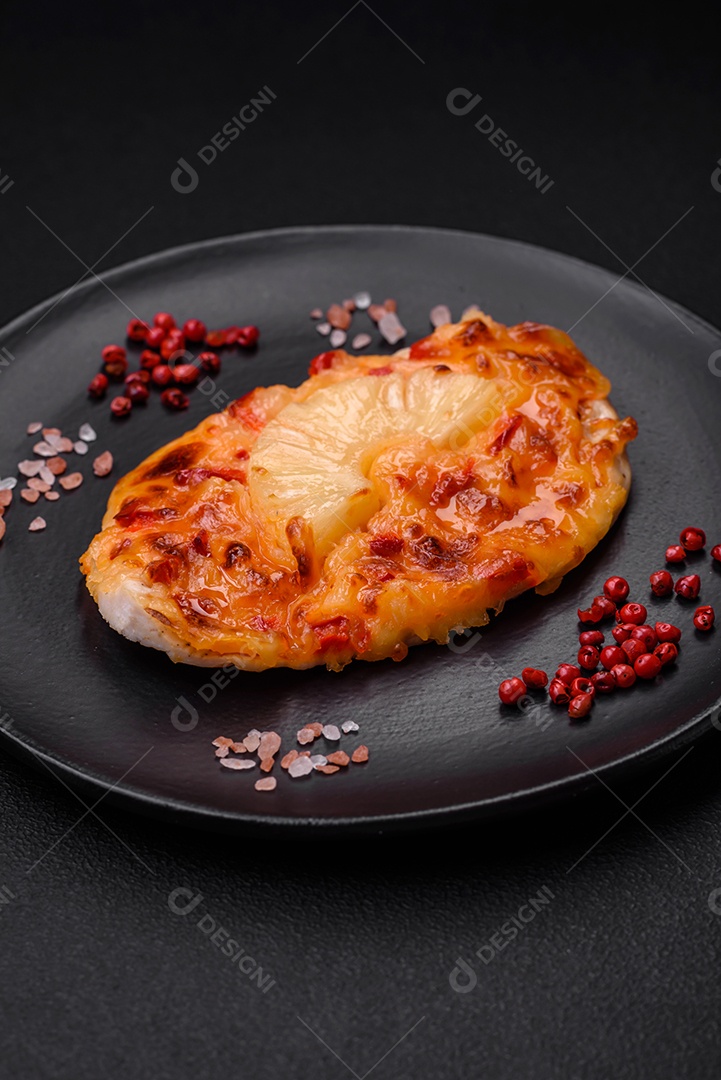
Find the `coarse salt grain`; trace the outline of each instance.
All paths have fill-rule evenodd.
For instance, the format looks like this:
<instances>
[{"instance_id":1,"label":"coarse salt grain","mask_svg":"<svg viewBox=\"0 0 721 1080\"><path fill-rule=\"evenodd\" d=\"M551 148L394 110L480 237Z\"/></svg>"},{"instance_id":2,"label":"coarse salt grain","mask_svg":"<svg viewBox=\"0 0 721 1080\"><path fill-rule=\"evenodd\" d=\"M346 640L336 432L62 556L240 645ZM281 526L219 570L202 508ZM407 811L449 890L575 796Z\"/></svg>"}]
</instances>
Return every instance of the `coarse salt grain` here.
<instances>
[{"instance_id":1,"label":"coarse salt grain","mask_svg":"<svg viewBox=\"0 0 721 1080\"><path fill-rule=\"evenodd\" d=\"M345 331L340 329L335 329L330 333L329 342L332 348L341 348L346 343L347 335Z\"/></svg>"},{"instance_id":2,"label":"coarse salt grain","mask_svg":"<svg viewBox=\"0 0 721 1080\"><path fill-rule=\"evenodd\" d=\"M217 758L224 758L228 756L229 752L229 748L226 746L219 746L214 753Z\"/></svg>"},{"instance_id":3,"label":"coarse salt grain","mask_svg":"<svg viewBox=\"0 0 721 1080\"><path fill-rule=\"evenodd\" d=\"M97 438L97 434L90 424L85 423L80 428L78 433L79 439L87 443L95 441Z\"/></svg>"},{"instance_id":4,"label":"coarse salt grain","mask_svg":"<svg viewBox=\"0 0 721 1080\"><path fill-rule=\"evenodd\" d=\"M261 778L256 782L254 786L257 791L267 792L275 790L278 781L273 777L264 777L266 778Z\"/></svg>"},{"instance_id":5,"label":"coarse salt grain","mask_svg":"<svg viewBox=\"0 0 721 1080\"><path fill-rule=\"evenodd\" d=\"M359 350L365 348L371 343L372 339L370 335L366 333L360 333L355 335L352 341L352 349Z\"/></svg>"},{"instance_id":6,"label":"coarse salt grain","mask_svg":"<svg viewBox=\"0 0 721 1080\"><path fill-rule=\"evenodd\" d=\"M314 320L318 320L323 318L323 311L319 308L314 308L310 313L310 318Z\"/></svg>"},{"instance_id":7,"label":"coarse salt grain","mask_svg":"<svg viewBox=\"0 0 721 1080\"><path fill-rule=\"evenodd\" d=\"M246 753L247 749L243 742L234 741L230 743L230 747L235 753L242 754Z\"/></svg>"},{"instance_id":8,"label":"coarse salt grain","mask_svg":"<svg viewBox=\"0 0 721 1080\"><path fill-rule=\"evenodd\" d=\"M349 720L342 723L342 731L346 734L359 731L359 725L353 721Z\"/></svg>"},{"instance_id":9,"label":"coarse salt grain","mask_svg":"<svg viewBox=\"0 0 721 1080\"><path fill-rule=\"evenodd\" d=\"M47 501L56 501L60 499L60 496L59 492L50 490L44 493L44 496Z\"/></svg>"},{"instance_id":10,"label":"coarse salt grain","mask_svg":"<svg viewBox=\"0 0 721 1080\"><path fill-rule=\"evenodd\" d=\"M83 483L83 477L81 473L75 472L59 478L59 482L65 491L70 491L76 489Z\"/></svg>"},{"instance_id":11,"label":"coarse salt grain","mask_svg":"<svg viewBox=\"0 0 721 1080\"><path fill-rule=\"evenodd\" d=\"M42 461L34 460L26 460L18 463L18 471L22 476L27 477L37 476L42 466ZM3 481L4 485L9 482Z\"/></svg>"},{"instance_id":12,"label":"coarse salt grain","mask_svg":"<svg viewBox=\"0 0 721 1080\"><path fill-rule=\"evenodd\" d=\"M324 322L316 325L315 330L322 336L327 336L331 333L331 329L330 323Z\"/></svg>"},{"instance_id":13,"label":"coarse salt grain","mask_svg":"<svg viewBox=\"0 0 721 1080\"><path fill-rule=\"evenodd\" d=\"M259 748L261 737L260 732L252 731L242 740L248 752L254 753Z\"/></svg>"},{"instance_id":14,"label":"coarse salt grain","mask_svg":"<svg viewBox=\"0 0 721 1080\"><path fill-rule=\"evenodd\" d=\"M340 305L334 304L328 310L326 314L327 321L334 329L345 330L350 326L352 319L351 313Z\"/></svg>"},{"instance_id":15,"label":"coarse salt grain","mask_svg":"<svg viewBox=\"0 0 721 1080\"><path fill-rule=\"evenodd\" d=\"M34 435L41 431L43 426L41 422L33 422L28 425L27 429L27 433L29 436Z\"/></svg>"},{"instance_id":16,"label":"coarse salt grain","mask_svg":"<svg viewBox=\"0 0 721 1080\"><path fill-rule=\"evenodd\" d=\"M93 463L93 468L94 474L98 477L104 477L110 474L112 470L114 462L113 456L109 451L105 451L96 458Z\"/></svg>"},{"instance_id":17,"label":"coarse salt grain","mask_svg":"<svg viewBox=\"0 0 721 1080\"><path fill-rule=\"evenodd\" d=\"M50 438L50 439L62 436L62 432L59 428L55 427L43 427L42 431L44 438Z\"/></svg>"},{"instance_id":18,"label":"coarse salt grain","mask_svg":"<svg viewBox=\"0 0 721 1080\"><path fill-rule=\"evenodd\" d=\"M298 778L307 775L313 771L314 767L311 762L310 757L300 756L289 765L288 770L289 775L293 778Z\"/></svg>"},{"instance_id":19,"label":"coarse salt grain","mask_svg":"<svg viewBox=\"0 0 721 1080\"><path fill-rule=\"evenodd\" d=\"M329 775L339 771L339 767L335 765L330 764L326 764L326 765L318 767L316 771Z\"/></svg>"},{"instance_id":20,"label":"coarse salt grain","mask_svg":"<svg viewBox=\"0 0 721 1080\"><path fill-rule=\"evenodd\" d=\"M430 319L431 325L435 328L445 325L451 322L452 316L448 305L439 304L432 308L430 312Z\"/></svg>"},{"instance_id":21,"label":"coarse salt grain","mask_svg":"<svg viewBox=\"0 0 721 1080\"><path fill-rule=\"evenodd\" d=\"M367 292L363 291L355 294L353 298L356 308L360 310L364 310L368 309L371 303L371 295Z\"/></svg>"},{"instance_id":22,"label":"coarse salt grain","mask_svg":"<svg viewBox=\"0 0 721 1080\"><path fill-rule=\"evenodd\" d=\"M39 458L53 458L57 453L57 447L50 443L41 442L32 447L32 453L37 454Z\"/></svg>"},{"instance_id":23,"label":"coarse salt grain","mask_svg":"<svg viewBox=\"0 0 721 1080\"><path fill-rule=\"evenodd\" d=\"M32 504L36 503L40 496L40 491L27 488L21 490L20 494L22 499L26 502Z\"/></svg>"},{"instance_id":24,"label":"coarse salt grain","mask_svg":"<svg viewBox=\"0 0 721 1080\"><path fill-rule=\"evenodd\" d=\"M407 332L394 312L387 312L379 321L378 328L382 336L389 344L394 345L403 339Z\"/></svg>"},{"instance_id":25,"label":"coarse salt grain","mask_svg":"<svg viewBox=\"0 0 721 1080\"><path fill-rule=\"evenodd\" d=\"M306 745L313 742L316 737L313 731L309 728L302 728L297 733L297 741L302 745Z\"/></svg>"},{"instance_id":26,"label":"coarse salt grain","mask_svg":"<svg viewBox=\"0 0 721 1080\"><path fill-rule=\"evenodd\" d=\"M258 755L261 760L273 757L277 752L281 745L281 737L275 732L271 731L269 732L264 732L261 737L258 749Z\"/></svg>"},{"instance_id":27,"label":"coarse salt grain","mask_svg":"<svg viewBox=\"0 0 721 1080\"><path fill-rule=\"evenodd\" d=\"M72 440L66 437L56 439L54 443L57 447L58 453L69 453L73 452L74 444Z\"/></svg>"},{"instance_id":28,"label":"coarse salt grain","mask_svg":"<svg viewBox=\"0 0 721 1080\"><path fill-rule=\"evenodd\" d=\"M0 508L4 509L10 506L13 500L13 495L12 490L8 489L0 489Z\"/></svg>"},{"instance_id":29,"label":"coarse salt grain","mask_svg":"<svg viewBox=\"0 0 721 1080\"><path fill-rule=\"evenodd\" d=\"M368 761L369 755L368 747L364 745L361 745L352 752L351 759L354 763L362 763Z\"/></svg>"},{"instance_id":30,"label":"coarse salt grain","mask_svg":"<svg viewBox=\"0 0 721 1080\"><path fill-rule=\"evenodd\" d=\"M31 532L36 532L41 531L45 529L47 524L44 518L40 517L36 517L30 524L27 530Z\"/></svg>"},{"instance_id":31,"label":"coarse salt grain","mask_svg":"<svg viewBox=\"0 0 721 1080\"><path fill-rule=\"evenodd\" d=\"M378 323L383 316L387 314L386 308L380 304L371 304L368 309L368 313L373 322Z\"/></svg>"},{"instance_id":32,"label":"coarse salt grain","mask_svg":"<svg viewBox=\"0 0 721 1080\"><path fill-rule=\"evenodd\" d=\"M218 747L230 747L234 741L227 737L220 736L213 740L211 745Z\"/></svg>"},{"instance_id":33,"label":"coarse salt grain","mask_svg":"<svg viewBox=\"0 0 721 1080\"><path fill-rule=\"evenodd\" d=\"M348 765L350 761L349 756L344 751L340 750L328 755L327 760L328 763L344 767Z\"/></svg>"},{"instance_id":34,"label":"coarse salt grain","mask_svg":"<svg viewBox=\"0 0 721 1080\"><path fill-rule=\"evenodd\" d=\"M225 757L220 759L220 764L225 767L232 770L245 770L254 768L256 766L256 762L251 759L246 759Z\"/></svg>"},{"instance_id":35,"label":"coarse salt grain","mask_svg":"<svg viewBox=\"0 0 721 1080\"><path fill-rule=\"evenodd\" d=\"M315 768L327 764L327 758L323 755L320 754L310 755L310 760L314 767Z\"/></svg>"},{"instance_id":36,"label":"coarse salt grain","mask_svg":"<svg viewBox=\"0 0 721 1080\"><path fill-rule=\"evenodd\" d=\"M286 754L282 759L280 764L282 769L287 770L292 762L296 760L299 756L298 752L294 749Z\"/></svg>"},{"instance_id":37,"label":"coarse salt grain","mask_svg":"<svg viewBox=\"0 0 721 1080\"><path fill-rule=\"evenodd\" d=\"M54 476L59 476L63 474L67 471L67 462L63 457L57 456L47 460L46 466Z\"/></svg>"},{"instance_id":38,"label":"coarse salt grain","mask_svg":"<svg viewBox=\"0 0 721 1080\"><path fill-rule=\"evenodd\" d=\"M17 479L14 477L9 477L4 479L0 480L0 491L12 491L17 485Z\"/></svg>"},{"instance_id":39,"label":"coarse salt grain","mask_svg":"<svg viewBox=\"0 0 721 1080\"><path fill-rule=\"evenodd\" d=\"M320 737L322 733L322 725L318 722L312 722L304 726L309 730L312 731L315 737Z\"/></svg>"},{"instance_id":40,"label":"coarse salt grain","mask_svg":"<svg viewBox=\"0 0 721 1080\"><path fill-rule=\"evenodd\" d=\"M336 725L324 725L322 729L322 733L325 738L330 741L338 741L341 737L341 733L339 729Z\"/></svg>"},{"instance_id":41,"label":"coarse salt grain","mask_svg":"<svg viewBox=\"0 0 721 1080\"><path fill-rule=\"evenodd\" d=\"M56 477L54 473L44 464L39 471L38 478L50 487L54 485Z\"/></svg>"},{"instance_id":42,"label":"coarse salt grain","mask_svg":"<svg viewBox=\"0 0 721 1080\"><path fill-rule=\"evenodd\" d=\"M86 442L80 440L73 443L73 448L75 453L82 456L86 455L88 451L88 446Z\"/></svg>"},{"instance_id":43,"label":"coarse salt grain","mask_svg":"<svg viewBox=\"0 0 721 1080\"><path fill-rule=\"evenodd\" d=\"M46 482L43 479L36 477L28 479L27 484L28 488L36 491L40 493L45 493L51 489L51 485Z\"/></svg>"}]
</instances>

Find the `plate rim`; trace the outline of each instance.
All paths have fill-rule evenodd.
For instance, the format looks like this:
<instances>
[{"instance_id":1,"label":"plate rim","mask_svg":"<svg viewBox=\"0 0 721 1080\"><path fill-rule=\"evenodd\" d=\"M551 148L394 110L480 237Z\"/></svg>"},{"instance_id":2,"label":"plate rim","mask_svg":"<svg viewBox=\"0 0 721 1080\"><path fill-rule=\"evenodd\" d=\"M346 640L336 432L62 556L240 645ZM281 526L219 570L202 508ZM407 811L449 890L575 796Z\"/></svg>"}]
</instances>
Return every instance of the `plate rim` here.
<instances>
[{"instance_id":1,"label":"plate rim","mask_svg":"<svg viewBox=\"0 0 721 1080\"><path fill-rule=\"evenodd\" d=\"M712 715L721 708L721 695L715 703L693 716L686 723L646 746L592 769L511 792L452 805L351 817L338 816L324 817L228 812L208 806L196 806L171 796L158 796L118 780L112 783L92 770L83 770L74 763L34 745L34 741L0 726L0 742L17 758L36 767L39 760L57 778L57 769L72 791L91 789L110 804L145 816L213 831L310 832L313 836L336 831L363 833L419 827L441 827L500 814L525 813L534 807L549 806L571 795L585 793L597 778L613 774L624 779L712 728ZM284 226L217 236L162 249L117 265L76 285L72 293L88 293L98 288L103 282L161 265L200 251L250 242L316 235L390 233L454 237L528 251L563 264L573 264L614 280L614 272L595 263L540 244L494 234L427 225L349 224ZM10 320L0 330L0 342L23 329L25 325L59 303L69 293L63 288ZM721 338L721 331L706 319L680 303L654 290L671 309L693 320L700 328ZM623 276L624 289L645 296L649 290Z\"/></svg>"},{"instance_id":2,"label":"plate rim","mask_svg":"<svg viewBox=\"0 0 721 1080\"><path fill-rule=\"evenodd\" d=\"M330 234L337 232L369 233L376 231L406 233L427 233L433 235L480 240L521 249L530 249L563 262L571 262L584 268L614 278L614 272L596 263L541 244L495 234L428 225L354 223L349 224L284 226L216 236L162 249L116 265L75 285L71 291L75 294L96 288L101 278L114 278L143 267L161 263L194 251L237 242L315 233ZM70 293L66 287L61 289L15 316L0 328L0 340L20 329L29 318L41 314L46 308L54 306ZM721 336L721 330L704 317L657 290L652 291L672 308L689 316L701 327ZM643 297L649 290L625 274L615 280Z\"/></svg>"}]
</instances>

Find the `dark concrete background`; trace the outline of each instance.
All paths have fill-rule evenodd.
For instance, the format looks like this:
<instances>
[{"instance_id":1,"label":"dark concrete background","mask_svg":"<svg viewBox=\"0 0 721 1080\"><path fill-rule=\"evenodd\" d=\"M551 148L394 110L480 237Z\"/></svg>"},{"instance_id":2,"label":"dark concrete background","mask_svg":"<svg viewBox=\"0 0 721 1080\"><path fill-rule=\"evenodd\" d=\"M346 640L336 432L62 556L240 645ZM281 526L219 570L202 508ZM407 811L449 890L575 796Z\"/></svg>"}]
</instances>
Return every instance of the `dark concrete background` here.
<instances>
[{"instance_id":1,"label":"dark concrete background","mask_svg":"<svg viewBox=\"0 0 721 1080\"><path fill-rule=\"evenodd\" d=\"M108 810L91 816L54 778L1 757L0 1077L378 1077L717 1077L720 1063L718 961L720 948L718 732L702 739L682 761L666 763L619 792L632 814L608 790L541 816L447 834L312 843L226 840L185 833ZM94 270L194 239L274 226L361 222L441 225L519 238L576 255L622 273L633 266L647 285L721 324L718 260L721 193L711 181L720 155L718 46L714 28L684 11L665 16L601 8L564 15L540 5L375 4L324 3L306 6L158 3L88 6L8 3L3 18L3 109L0 166L2 253L1 323ZM473 993L453 993L448 979L456 961L483 946L544 884L555 897L480 973ZM203 894L201 909L273 975L276 984L264 995L189 918L172 913L167 897L176 887ZM197 151L265 85L277 97L208 167L197 162ZM554 181L543 195L473 125L485 111ZM200 184L190 195L178 194L169 180L179 158L196 161ZM454 117L445 100L455 86L483 95L476 112Z\"/></svg>"}]
</instances>

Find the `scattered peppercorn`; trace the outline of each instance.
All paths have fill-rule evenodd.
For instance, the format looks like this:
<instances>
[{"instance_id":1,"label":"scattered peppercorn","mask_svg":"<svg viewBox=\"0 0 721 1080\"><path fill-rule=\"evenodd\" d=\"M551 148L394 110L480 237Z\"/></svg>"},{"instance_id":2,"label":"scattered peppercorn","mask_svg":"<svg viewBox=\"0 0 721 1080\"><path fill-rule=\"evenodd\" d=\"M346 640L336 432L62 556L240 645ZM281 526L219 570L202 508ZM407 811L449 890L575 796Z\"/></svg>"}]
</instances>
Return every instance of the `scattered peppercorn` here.
<instances>
[{"instance_id":1,"label":"scattered peppercorn","mask_svg":"<svg viewBox=\"0 0 721 1080\"><path fill-rule=\"evenodd\" d=\"M655 629L657 637L660 642L669 642L678 643L682 635L682 631L674 625L666 622L655 622Z\"/></svg>"},{"instance_id":2,"label":"scattered peppercorn","mask_svg":"<svg viewBox=\"0 0 721 1080\"><path fill-rule=\"evenodd\" d=\"M172 329L176 328L176 323L174 318L171 314L163 312L159 312L154 315L153 322L154 326L163 330L166 334Z\"/></svg>"},{"instance_id":3,"label":"scattered peppercorn","mask_svg":"<svg viewBox=\"0 0 721 1080\"><path fill-rule=\"evenodd\" d=\"M646 680L651 680L657 677L661 670L662 666L660 658L652 653L644 653L635 660L634 665L634 671L639 678Z\"/></svg>"},{"instance_id":4,"label":"scattered peppercorn","mask_svg":"<svg viewBox=\"0 0 721 1080\"><path fill-rule=\"evenodd\" d=\"M570 689L572 699L580 694L588 694L593 698L595 695L595 688L591 678L581 677L572 681Z\"/></svg>"},{"instance_id":5,"label":"scattered peppercorn","mask_svg":"<svg viewBox=\"0 0 721 1080\"><path fill-rule=\"evenodd\" d=\"M259 339L260 333L258 327L250 325L238 329L236 337L237 339L237 344L244 348L249 348L256 345Z\"/></svg>"},{"instance_id":6,"label":"scattered peppercorn","mask_svg":"<svg viewBox=\"0 0 721 1080\"><path fill-rule=\"evenodd\" d=\"M613 617L616 613L617 609L615 603L605 595L600 595L593 598L590 611L599 610L603 613L602 618L608 618Z\"/></svg>"},{"instance_id":7,"label":"scattered peppercorn","mask_svg":"<svg viewBox=\"0 0 721 1080\"><path fill-rule=\"evenodd\" d=\"M630 591L630 587L628 583L624 578L617 576L613 576L605 582L603 589L605 596L615 603L620 603L626 600Z\"/></svg>"},{"instance_id":8,"label":"scattered peppercorn","mask_svg":"<svg viewBox=\"0 0 721 1080\"><path fill-rule=\"evenodd\" d=\"M144 349L140 356L140 362L141 368L148 370L152 370L160 363L161 359L158 353L149 349Z\"/></svg>"},{"instance_id":9,"label":"scattered peppercorn","mask_svg":"<svg viewBox=\"0 0 721 1080\"><path fill-rule=\"evenodd\" d=\"M654 654L661 660L662 667L675 662L678 656L678 648L673 642L668 641L659 643L654 650Z\"/></svg>"},{"instance_id":10,"label":"scattered peppercorn","mask_svg":"<svg viewBox=\"0 0 721 1080\"><path fill-rule=\"evenodd\" d=\"M204 372L211 375L218 374L221 368L221 362L216 353L210 351L206 351L199 354L198 359Z\"/></svg>"},{"instance_id":11,"label":"scattered peppercorn","mask_svg":"<svg viewBox=\"0 0 721 1080\"><path fill-rule=\"evenodd\" d=\"M698 607L694 615L693 622L697 630L705 632L709 631L713 628L715 620L715 613L713 607L707 605Z\"/></svg>"},{"instance_id":12,"label":"scattered peppercorn","mask_svg":"<svg viewBox=\"0 0 721 1080\"><path fill-rule=\"evenodd\" d=\"M640 641L646 650L651 653L658 643L658 637L654 630L649 625L643 625L634 627L630 638Z\"/></svg>"},{"instance_id":13,"label":"scattered peppercorn","mask_svg":"<svg viewBox=\"0 0 721 1080\"><path fill-rule=\"evenodd\" d=\"M650 575L650 581L651 589L654 595L661 598L666 597L671 595L673 591L673 579L671 574L666 570L659 570Z\"/></svg>"},{"instance_id":14,"label":"scattered peppercorn","mask_svg":"<svg viewBox=\"0 0 721 1080\"><path fill-rule=\"evenodd\" d=\"M636 674L633 667L628 664L618 664L612 669L612 673L616 681L616 685L621 689L629 689L636 681Z\"/></svg>"},{"instance_id":15,"label":"scattered peppercorn","mask_svg":"<svg viewBox=\"0 0 721 1080\"><path fill-rule=\"evenodd\" d=\"M128 416L132 409L132 402L130 398L126 396L117 396L111 401L110 408L112 414L116 417L120 418Z\"/></svg>"},{"instance_id":16,"label":"scattered peppercorn","mask_svg":"<svg viewBox=\"0 0 721 1080\"><path fill-rule=\"evenodd\" d=\"M697 598L699 594L701 584L700 577L694 573L690 575L686 575L678 579L675 586L675 592L680 596L686 599L692 600Z\"/></svg>"},{"instance_id":17,"label":"scattered peppercorn","mask_svg":"<svg viewBox=\"0 0 721 1080\"><path fill-rule=\"evenodd\" d=\"M590 670L595 670L599 662L599 652L596 647L589 645L584 645L579 649L577 658L580 666L585 669Z\"/></svg>"},{"instance_id":18,"label":"scattered peppercorn","mask_svg":"<svg viewBox=\"0 0 721 1080\"><path fill-rule=\"evenodd\" d=\"M109 384L109 380L105 374L100 373L92 379L88 387L88 392L89 396L97 400L102 399L106 394Z\"/></svg>"},{"instance_id":19,"label":"scattered peppercorn","mask_svg":"<svg viewBox=\"0 0 721 1080\"><path fill-rule=\"evenodd\" d=\"M621 647L630 663L634 663L640 656L645 654L646 650L643 644L635 638L631 637L623 643Z\"/></svg>"},{"instance_id":20,"label":"scattered peppercorn","mask_svg":"<svg viewBox=\"0 0 721 1080\"><path fill-rule=\"evenodd\" d=\"M545 671L528 667L521 672L521 678L527 687L538 690L543 689L548 685L548 677Z\"/></svg>"},{"instance_id":21,"label":"scattered peppercorn","mask_svg":"<svg viewBox=\"0 0 721 1080\"><path fill-rule=\"evenodd\" d=\"M612 670L596 672L591 678L591 682L596 692L600 694L612 693L616 688L616 679Z\"/></svg>"},{"instance_id":22,"label":"scattered peppercorn","mask_svg":"<svg viewBox=\"0 0 721 1080\"><path fill-rule=\"evenodd\" d=\"M172 387L163 391L161 398L162 403L169 409L177 411L186 409L190 405L189 398L178 388Z\"/></svg>"},{"instance_id":23,"label":"scattered peppercorn","mask_svg":"<svg viewBox=\"0 0 721 1080\"><path fill-rule=\"evenodd\" d=\"M697 551L703 549L706 543L706 533L701 529L693 527L687 527L680 533L680 544L688 551Z\"/></svg>"},{"instance_id":24,"label":"scattered peppercorn","mask_svg":"<svg viewBox=\"0 0 721 1080\"><path fill-rule=\"evenodd\" d=\"M502 703L508 705L517 703L520 699L526 695L527 689L526 684L519 678L515 677L502 681L499 687L499 696Z\"/></svg>"},{"instance_id":25,"label":"scattered peppercorn","mask_svg":"<svg viewBox=\"0 0 721 1080\"><path fill-rule=\"evenodd\" d=\"M565 705L570 701L570 693L569 688L560 678L555 678L550 682L549 689L549 697L554 704Z\"/></svg>"},{"instance_id":26,"label":"scattered peppercorn","mask_svg":"<svg viewBox=\"0 0 721 1080\"><path fill-rule=\"evenodd\" d=\"M154 384L160 387L167 387L173 382L174 376L172 368L164 364L158 364L152 371L151 377Z\"/></svg>"},{"instance_id":27,"label":"scattered peppercorn","mask_svg":"<svg viewBox=\"0 0 721 1080\"><path fill-rule=\"evenodd\" d=\"M589 714L593 704L593 698L591 694L583 693L572 698L568 707L568 714L573 719L580 719Z\"/></svg>"},{"instance_id":28,"label":"scattered peppercorn","mask_svg":"<svg viewBox=\"0 0 721 1080\"><path fill-rule=\"evenodd\" d=\"M205 340L207 329L206 325L201 321L197 319L190 319L185 322L183 326L182 331L186 339L193 343L198 343Z\"/></svg>"},{"instance_id":29,"label":"scattered peppercorn","mask_svg":"<svg viewBox=\"0 0 721 1080\"><path fill-rule=\"evenodd\" d=\"M627 655L619 645L613 646L608 645L602 649L600 655L600 661L602 665L607 671L611 671L615 665L627 663Z\"/></svg>"},{"instance_id":30,"label":"scattered peppercorn","mask_svg":"<svg viewBox=\"0 0 721 1080\"><path fill-rule=\"evenodd\" d=\"M147 323L140 319L134 318L129 321L126 331L127 337L131 340L138 342L145 341L150 328Z\"/></svg>"},{"instance_id":31,"label":"scattered peppercorn","mask_svg":"<svg viewBox=\"0 0 721 1080\"><path fill-rule=\"evenodd\" d=\"M627 603L618 611L618 621L622 623L638 625L645 623L647 616L647 610L644 605L636 603Z\"/></svg>"},{"instance_id":32,"label":"scattered peppercorn","mask_svg":"<svg viewBox=\"0 0 721 1080\"><path fill-rule=\"evenodd\" d=\"M574 679L581 676L581 671L579 667L566 663L560 665L556 672L555 677L568 686L571 684Z\"/></svg>"}]
</instances>

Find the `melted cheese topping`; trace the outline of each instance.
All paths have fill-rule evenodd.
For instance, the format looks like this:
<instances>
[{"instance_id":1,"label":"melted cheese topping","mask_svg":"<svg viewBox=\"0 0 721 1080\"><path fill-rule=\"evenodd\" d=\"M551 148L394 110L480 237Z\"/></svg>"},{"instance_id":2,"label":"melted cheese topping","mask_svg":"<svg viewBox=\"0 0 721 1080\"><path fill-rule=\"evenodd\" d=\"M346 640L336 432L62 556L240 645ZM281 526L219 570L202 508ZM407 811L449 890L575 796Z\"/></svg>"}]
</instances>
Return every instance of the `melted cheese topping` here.
<instances>
[{"instance_id":1,"label":"melted cheese topping","mask_svg":"<svg viewBox=\"0 0 721 1080\"><path fill-rule=\"evenodd\" d=\"M279 665L301 668L323 663L336 670L353 659L403 658L410 643L446 640L452 628L481 625L510 598L531 587L548 593L605 535L626 500L630 476L624 450L637 431L633 419L619 420L607 400L611 385L562 332L530 322L507 328L480 313L460 324L448 326L392 357L353 357L340 350L314 359L309 379L296 389L280 386L257 389L148 458L114 488L100 532L80 563L105 619L127 637L164 650L175 660L206 665L232 664L255 671Z\"/></svg>"}]
</instances>

